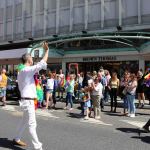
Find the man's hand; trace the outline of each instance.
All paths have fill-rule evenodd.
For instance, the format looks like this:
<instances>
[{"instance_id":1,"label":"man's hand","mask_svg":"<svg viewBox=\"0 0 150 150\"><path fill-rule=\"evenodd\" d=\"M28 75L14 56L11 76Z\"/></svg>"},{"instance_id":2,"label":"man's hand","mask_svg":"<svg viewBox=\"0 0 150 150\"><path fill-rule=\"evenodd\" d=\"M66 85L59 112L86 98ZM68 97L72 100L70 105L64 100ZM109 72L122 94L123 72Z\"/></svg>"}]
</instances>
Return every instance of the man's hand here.
<instances>
[{"instance_id":1,"label":"man's hand","mask_svg":"<svg viewBox=\"0 0 150 150\"><path fill-rule=\"evenodd\" d=\"M43 58L43 59L46 63L48 59L49 50L48 43L46 42L44 42L42 46L43 48L44 50L45 48L45 54Z\"/></svg>"},{"instance_id":2,"label":"man's hand","mask_svg":"<svg viewBox=\"0 0 150 150\"><path fill-rule=\"evenodd\" d=\"M44 42L42 46L45 51L47 51L49 49L48 44L47 42Z\"/></svg>"}]
</instances>

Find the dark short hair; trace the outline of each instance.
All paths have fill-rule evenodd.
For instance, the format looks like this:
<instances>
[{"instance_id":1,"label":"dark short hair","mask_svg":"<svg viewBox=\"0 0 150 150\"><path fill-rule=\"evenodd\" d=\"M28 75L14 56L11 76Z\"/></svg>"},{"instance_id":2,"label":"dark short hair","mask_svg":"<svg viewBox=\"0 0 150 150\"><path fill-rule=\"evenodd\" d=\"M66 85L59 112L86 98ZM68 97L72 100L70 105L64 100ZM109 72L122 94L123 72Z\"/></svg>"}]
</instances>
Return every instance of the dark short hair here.
<instances>
[{"instance_id":1,"label":"dark short hair","mask_svg":"<svg viewBox=\"0 0 150 150\"><path fill-rule=\"evenodd\" d=\"M23 64L25 64L30 56L32 56L28 53L24 53L26 54L23 54L21 60Z\"/></svg>"}]
</instances>

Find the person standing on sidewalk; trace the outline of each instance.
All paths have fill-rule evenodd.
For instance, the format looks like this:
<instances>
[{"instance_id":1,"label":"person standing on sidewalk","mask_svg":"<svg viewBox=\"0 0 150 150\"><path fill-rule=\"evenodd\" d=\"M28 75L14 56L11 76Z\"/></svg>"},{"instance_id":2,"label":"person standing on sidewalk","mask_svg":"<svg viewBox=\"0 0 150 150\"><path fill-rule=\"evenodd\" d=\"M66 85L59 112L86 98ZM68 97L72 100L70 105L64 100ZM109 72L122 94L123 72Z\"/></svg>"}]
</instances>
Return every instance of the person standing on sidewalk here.
<instances>
[{"instance_id":1,"label":"person standing on sidewalk","mask_svg":"<svg viewBox=\"0 0 150 150\"><path fill-rule=\"evenodd\" d=\"M135 118L135 110L136 112L135 105L135 99L137 84L137 79L135 74L133 72L130 76L130 79L127 86L126 87L127 94L128 106L128 116L133 118L134 116Z\"/></svg>"},{"instance_id":2,"label":"person standing on sidewalk","mask_svg":"<svg viewBox=\"0 0 150 150\"><path fill-rule=\"evenodd\" d=\"M137 76L137 81L138 83L136 91L138 95L138 98L139 102L137 107L139 108L143 108L145 103L145 99L144 88L144 77L142 72L140 71L138 71Z\"/></svg>"},{"instance_id":3,"label":"person standing on sidewalk","mask_svg":"<svg viewBox=\"0 0 150 150\"><path fill-rule=\"evenodd\" d=\"M100 84L99 79L97 76L94 81L91 83L92 87L91 86L92 91L91 98L93 103L94 113L94 118L97 120L101 119L100 118L100 101L103 95L102 93L103 91L103 87L101 83Z\"/></svg>"},{"instance_id":4,"label":"person standing on sidewalk","mask_svg":"<svg viewBox=\"0 0 150 150\"><path fill-rule=\"evenodd\" d=\"M43 45L43 49L45 50L45 54L43 58L40 62L33 66L33 62L32 58L30 54L24 54L22 57L22 63L23 63L20 68L20 71L18 75L18 82L19 88L21 95L20 105L23 111L23 116L21 121L18 127L17 134L16 138L12 142L16 145L22 146L26 146L26 142L25 144L21 139L23 132L27 124L28 126L30 135L31 135L32 144L33 144L35 150L43 150L42 147L42 143L39 141L36 130L36 125L37 127L35 112L34 99L36 99L37 98L36 89L34 78L35 73L36 73L42 69L46 69L47 65L48 55L49 52L48 43L44 42Z\"/></svg>"},{"instance_id":5,"label":"person standing on sidewalk","mask_svg":"<svg viewBox=\"0 0 150 150\"><path fill-rule=\"evenodd\" d=\"M69 110L73 110L73 102L74 88L75 83L74 78L75 78L73 73L72 75L71 73L70 78L70 79L71 80L67 81L66 86L66 93L67 91L66 100L66 107L63 109L67 109L68 107L68 103L70 103L71 107Z\"/></svg>"},{"instance_id":6,"label":"person standing on sidewalk","mask_svg":"<svg viewBox=\"0 0 150 150\"><path fill-rule=\"evenodd\" d=\"M117 76L117 73L115 72L112 73L112 78L110 79L109 86L110 91L111 103L111 112L112 112L116 113L117 103L117 93L119 88L120 82ZM114 106L114 110L113 112L113 108Z\"/></svg>"},{"instance_id":7,"label":"person standing on sidewalk","mask_svg":"<svg viewBox=\"0 0 150 150\"><path fill-rule=\"evenodd\" d=\"M7 81L8 77L6 75L6 70L4 69L2 69L0 77L0 97L2 97L3 106L7 105L6 104L6 93Z\"/></svg>"},{"instance_id":8,"label":"person standing on sidewalk","mask_svg":"<svg viewBox=\"0 0 150 150\"><path fill-rule=\"evenodd\" d=\"M49 77L47 80L46 93L46 109L51 108L52 108L53 102L53 96L52 98L54 87L54 80L53 76L51 72L50 71L48 75Z\"/></svg>"}]
</instances>

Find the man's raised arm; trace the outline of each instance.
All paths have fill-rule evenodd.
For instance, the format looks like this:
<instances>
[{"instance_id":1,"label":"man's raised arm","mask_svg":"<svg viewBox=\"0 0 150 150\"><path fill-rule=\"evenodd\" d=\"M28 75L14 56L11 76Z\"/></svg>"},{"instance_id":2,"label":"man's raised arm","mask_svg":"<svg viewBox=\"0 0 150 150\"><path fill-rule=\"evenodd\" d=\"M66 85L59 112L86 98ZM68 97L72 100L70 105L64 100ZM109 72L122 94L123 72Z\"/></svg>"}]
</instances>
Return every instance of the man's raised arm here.
<instances>
[{"instance_id":1,"label":"man's raised arm","mask_svg":"<svg viewBox=\"0 0 150 150\"><path fill-rule=\"evenodd\" d=\"M42 44L44 51L45 49L45 55L44 53L43 59L46 63L48 59L49 50L48 43L46 42L44 42L43 45Z\"/></svg>"}]
</instances>

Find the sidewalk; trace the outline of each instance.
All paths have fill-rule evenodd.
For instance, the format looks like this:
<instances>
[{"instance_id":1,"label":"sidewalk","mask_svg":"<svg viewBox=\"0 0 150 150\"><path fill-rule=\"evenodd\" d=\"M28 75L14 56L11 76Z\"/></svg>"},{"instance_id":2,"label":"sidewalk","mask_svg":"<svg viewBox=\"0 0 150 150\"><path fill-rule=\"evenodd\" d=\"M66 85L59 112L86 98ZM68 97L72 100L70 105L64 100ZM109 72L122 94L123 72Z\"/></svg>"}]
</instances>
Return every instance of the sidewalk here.
<instances>
[{"instance_id":1,"label":"sidewalk","mask_svg":"<svg viewBox=\"0 0 150 150\"><path fill-rule=\"evenodd\" d=\"M144 106L144 108L136 108L136 113L147 113L145 114L149 113L150 115L150 107L149 102L148 100L144 101L146 102ZM63 109L65 106L65 99L62 100L64 101L57 101L55 113L56 112L58 111L56 110L60 111L58 110L63 110ZM14 107L18 109L19 105L19 101L13 100L7 100L7 105L13 106ZM117 102L118 102L117 112L121 112L123 111L122 107L123 109L123 101L120 99L119 98ZM75 111L79 112L80 110L79 111L80 107L80 103L75 103L74 106L74 111ZM110 108L110 100L107 104L106 102L105 105L104 112L107 111L109 112ZM136 104L137 107L138 101L137 99L135 104ZM38 109L41 110L42 112L42 109ZM0 104L1 106L1 102Z\"/></svg>"},{"instance_id":2,"label":"sidewalk","mask_svg":"<svg viewBox=\"0 0 150 150\"><path fill-rule=\"evenodd\" d=\"M17 105L15 106L19 105L19 101L17 100L7 100L7 104L10 105ZM143 109L150 109L149 101L147 100L145 100L145 105ZM123 101L119 98L117 99L118 107L122 107L123 105ZM57 103L60 102L65 103L65 98L61 99L57 98ZM74 105L80 105L80 103L77 98L74 100ZM110 106L110 99L109 102L105 103L105 106ZM138 102L137 98L135 101L135 105L137 106ZM1 106L1 101L0 104Z\"/></svg>"}]
</instances>

